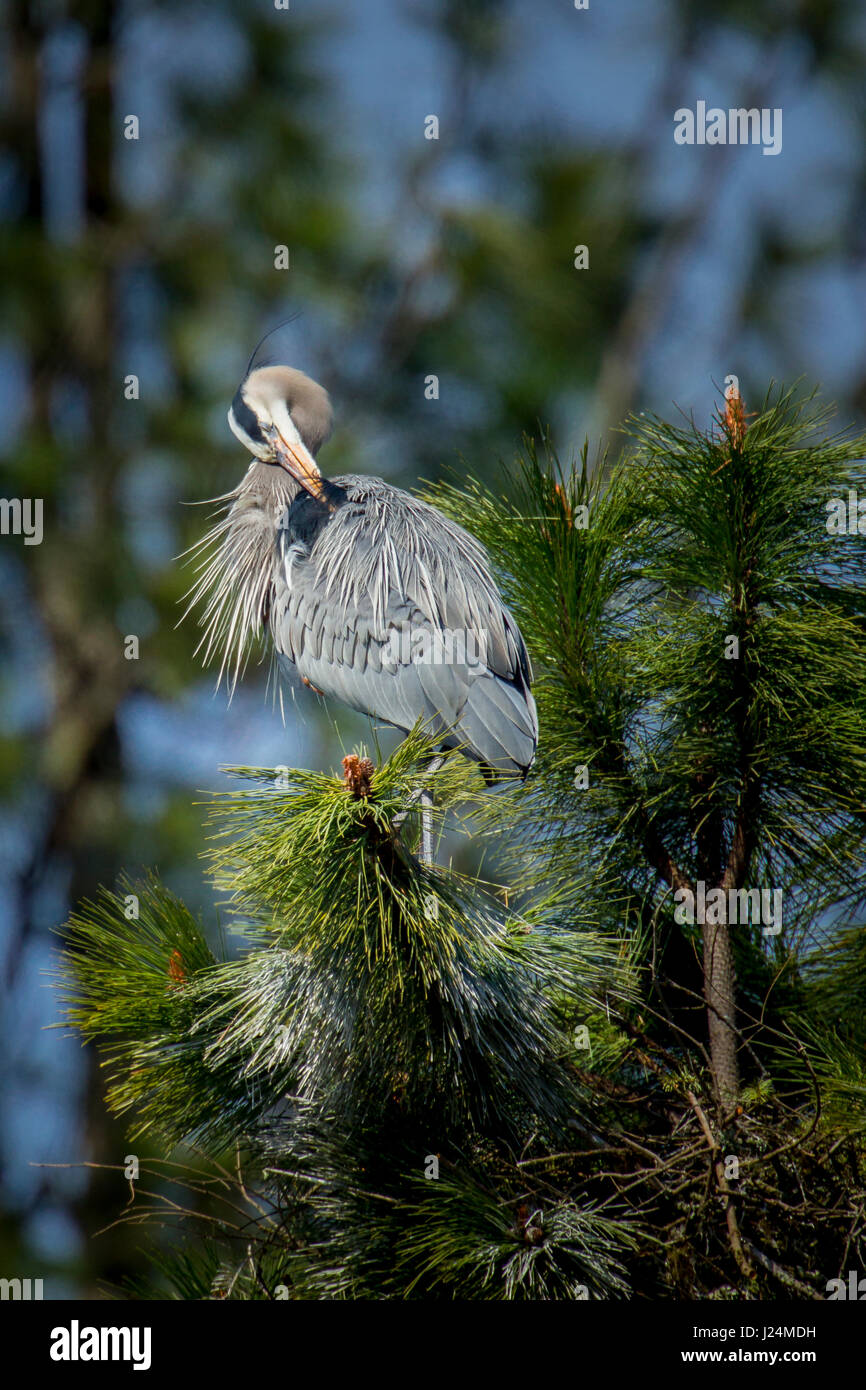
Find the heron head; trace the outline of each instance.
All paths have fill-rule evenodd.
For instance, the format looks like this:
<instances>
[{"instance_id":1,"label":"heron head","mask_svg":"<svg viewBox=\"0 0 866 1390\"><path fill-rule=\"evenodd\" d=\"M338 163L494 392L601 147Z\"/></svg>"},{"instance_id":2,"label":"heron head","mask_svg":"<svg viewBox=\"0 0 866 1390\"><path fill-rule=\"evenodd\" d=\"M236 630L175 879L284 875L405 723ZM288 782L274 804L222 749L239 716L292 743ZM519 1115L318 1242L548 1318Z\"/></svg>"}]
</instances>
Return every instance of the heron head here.
<instances>
[{"instance_id":1,"label":"heron head","mask_svg":"<svg viewBox=\"0 0 866 1390\"><path fill-rule=\"evenodd\" d=\"M228 422L234 434L259 461L284 468L298 484L315 497L322 496L323 480L315 460L315 454L332 432L332 411L328 395L325 389L297 369L276 365L257 368L249 372L239 388L228 412Z\"/></svg>"}]
</instances>

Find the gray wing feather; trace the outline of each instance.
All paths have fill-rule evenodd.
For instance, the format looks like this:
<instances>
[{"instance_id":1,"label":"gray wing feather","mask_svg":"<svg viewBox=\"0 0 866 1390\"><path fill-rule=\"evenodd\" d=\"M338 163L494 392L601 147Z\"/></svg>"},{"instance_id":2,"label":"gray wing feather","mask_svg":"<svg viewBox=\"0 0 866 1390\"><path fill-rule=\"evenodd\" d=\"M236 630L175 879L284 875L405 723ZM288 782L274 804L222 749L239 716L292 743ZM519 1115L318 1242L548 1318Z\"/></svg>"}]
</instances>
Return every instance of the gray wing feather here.
<instances>
[{"instance_id":1,"label":"gray wing feather","mask_svg":"<svg viewBox=\"0 0 866 1390\"><path fill-rule=\"evenodd\" d=\"M507 768L509 763L521 768L529 767L534 757L538 731L535 704L531 693L527 691L525 701L509 697L513 687L505 686L499 677L489 674L474 683L468 701L464 706L456 732L483 762L495 769Z\"/></svg>"},{"instance_id":2,"label":"gray wing feather","mask_svg":"<svg viewBox=\"0 0 866 1390\"><path fill-rule=\"evenodd\" d=\"M484 551L475 540L434 509L374 478L335 479L347 499L330 513L303 495L292 504L278 531L274 594L269 621L273 641L284 663L328 696L333 696L357 710L408 731L420 716L436 737L453 728L446 746L465 744L465 752L504 772L522 771L531 764L537 739L537 718L530 690L531 667L520 632L497 592ZM464 661L459 648L444 660L419 660L406 635L427 634L430 644L448 628L471 646ZM394 633L399 641L395 663Z\"/></svg>"}]
</instances>

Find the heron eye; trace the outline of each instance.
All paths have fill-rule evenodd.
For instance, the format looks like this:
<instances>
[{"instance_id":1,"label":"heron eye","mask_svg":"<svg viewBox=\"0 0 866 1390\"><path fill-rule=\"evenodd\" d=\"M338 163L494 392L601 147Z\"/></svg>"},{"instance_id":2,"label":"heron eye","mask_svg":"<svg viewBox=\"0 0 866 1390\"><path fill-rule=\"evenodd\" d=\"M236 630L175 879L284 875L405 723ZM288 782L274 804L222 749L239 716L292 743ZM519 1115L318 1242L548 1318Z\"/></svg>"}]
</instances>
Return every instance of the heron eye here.
<instances>
[{"instance_id":1,"label":"heron eye","mask_svg":"<svg viewBox=\"0 0 866 1390\"><path fill-rule=\"evenodd\" d=\"M232 411L236 422L239 427L253 442L262 444L266 443L257 417L244 398L240 388L232 401Z\"/></svg>"}]
</instances>

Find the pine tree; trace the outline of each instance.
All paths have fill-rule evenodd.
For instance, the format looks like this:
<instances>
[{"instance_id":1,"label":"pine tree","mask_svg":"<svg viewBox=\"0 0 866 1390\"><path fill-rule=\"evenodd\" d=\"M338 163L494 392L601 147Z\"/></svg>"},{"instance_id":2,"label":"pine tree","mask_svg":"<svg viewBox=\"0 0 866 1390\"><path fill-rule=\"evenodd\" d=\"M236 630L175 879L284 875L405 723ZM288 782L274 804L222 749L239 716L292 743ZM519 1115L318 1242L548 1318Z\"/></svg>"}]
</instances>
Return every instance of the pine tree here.
<instances>
[{"instance_id":1,"label":"pine tree","mask_svg":"<svg viewBox=\"0 0 866 1390\"><path fill-rule=\"evenodd\" d=\"M570 1060L572 1023L629 996L628 956L618 939L580 923L565 931L505 905L493 886L424 864L411 849L418 827L411 800L432 751L419 731L378 768L358 754L345 759L344 777L238 769L246 788L217 799L210 867L242 926L245 947L239 958L216 960L187 909L156 883L123 886L75 914L69 933L73 1020L89 1038L107 1039L108 1101L114 1111L135 1116L132 1138L156 1138L168 1147L194 1143L205 1156L250 1175L234 1184L232 1204L242 1219L234 1236L224 1221L223 1249L209 1242L172 1274L182 1288L198 1268L200 1294L228 1287L243 1296L366 1297L440 1293L448 1297L576 1297L624 1292L621 1254L633 1242L628 1224L555 1187L521 1163L526 1151L564 1145L581 1102ZM455 753L435 775L438 815L485 799L479 774Z\"/></svg>"},{"instance_id":2,"label":"pine tree","mask_svg":"<svg viewBox=\"0 0 866 1390\"><path fill-rule=\"evenodd\" d=\"M534 656L542 736L537 763L524 787L491 790L458 753L434 774L437 818L491 842L502 883L426 865L417 853L417 789L429 777L430 748L420 728L378 767L359 749L337 775L236 768L241 785L212 804L209 868L227 903L237 948L215 958L202 927L155 879L82 905L69 926L65 976L72 1022L103 1047L109 1105L164 1154L150 1166L158 1186L139 1190L126 1218L145 1222L175 1214L188 1242L156 1251L154 1286L184 1297L503 1298L823 1296L826 1281L864 1259L866 1076L862 1063L864 779L866 767L864 540L857 524L865 440L827 433L828 412L792 391L775 391L751 418L734 386L709 431L643 416L628 422L632 445L617 468L561 467L551 449L528 444L507 496L463 483L432 488L431 499L485 542Z\"/></svg>"},{"instance_id":3,"label":"pine tree","mask_svg":"<svg viewBox=\"0 0 866 1390\"><path fill-rule=\"evenodd\" d=\"M862 907L866 787L864 523L858 524L858 494L864 493L864 438L826 432L831 411L793 391L775 390L750 420L734 381L709 432L643 415L628 422L632 447L616 471L562 470L550 452L542 464L531 444L516 498L441 486L430 498L474 528L504 572L511 601L542 674L537 689L543 737L536 771L509 832L516 886L546 897L552 910L580 909L609 930L622 919L641 952L640 1010L619 1020L627 1041L607 1075L626 1101L650 1100L657 1110L639 1136L680 1183L679 1201L668 1200L648 1169L632 1189L644 1215L672 1245L665 1267L650 1271L650 1292L668 1284L690 1295L755 1285L758 1269L774 1288L814 1294L862 1239L863 1153L847 1139L862 1123L862 993ZM684 1141L705 1140L698 1180L709 1174L725 1217L723 1246L713 1245L715 1221L689 1168L688 1146L671 1143L671 1122ZM792 1209L816 1232L811 1242L789 1226ZM781 1261L762 1249L764 1238L784 1256ZM782 901L781 921L766 910Z\"/></svg>"}]
</instances>

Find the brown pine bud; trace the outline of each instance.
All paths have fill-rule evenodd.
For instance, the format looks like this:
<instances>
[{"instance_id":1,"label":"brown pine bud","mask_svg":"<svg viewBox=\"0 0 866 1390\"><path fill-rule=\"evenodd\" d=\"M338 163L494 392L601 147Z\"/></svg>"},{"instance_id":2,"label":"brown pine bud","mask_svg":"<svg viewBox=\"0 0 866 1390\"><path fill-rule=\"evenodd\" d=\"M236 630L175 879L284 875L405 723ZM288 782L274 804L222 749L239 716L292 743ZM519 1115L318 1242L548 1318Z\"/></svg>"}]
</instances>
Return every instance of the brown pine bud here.
<instances>
[{"instance_id":1,"label":"brown pine bud","mask_svg":"<svg viewBox=\"0 0 866 1390\"><path fill-rule=\"evenodd\" d=\"M352 795L357 799L367 798L370 793L372 776L375 770L373 762L368 758L360 758L356 755L352 754L343 758L342 763L344 771L344 783Z\"/></svg>"},{"instance_id":2,"label":"brown pine bud","mask_svg":"<svg viewBox=\"0 0 866 1390\"><path fill-rule=\"evenodd\" d=\"M734 448L740 448L744 439L747 428L746 424L744 400L740 392L738 383L734 380L725 389L726 408L724 417L725 425Z\"/></svg>"}]
</instances>

